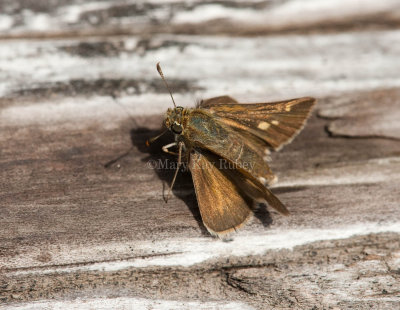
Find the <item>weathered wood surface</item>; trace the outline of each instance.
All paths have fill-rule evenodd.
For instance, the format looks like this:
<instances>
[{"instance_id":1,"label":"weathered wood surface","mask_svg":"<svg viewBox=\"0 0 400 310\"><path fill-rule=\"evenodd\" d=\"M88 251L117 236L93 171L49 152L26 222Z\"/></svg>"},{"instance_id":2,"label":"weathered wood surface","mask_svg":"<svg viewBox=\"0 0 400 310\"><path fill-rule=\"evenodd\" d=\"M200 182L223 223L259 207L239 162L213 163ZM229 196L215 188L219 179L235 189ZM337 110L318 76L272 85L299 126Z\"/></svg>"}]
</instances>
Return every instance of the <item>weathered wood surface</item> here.
<instances>
[{"instance_id":1,"label":"weathered wood surface","mask_svg":"<svg viewBox=\"0 0 400 310\"><path fill-rule=\"evenodd\" d=\"M0 308L23 309L68 308L243 309L366 309L394 309L400 307L400 61L399 1L356 1L186 2L46 1L28 2L22 1L0 2L0 298ZM275 100L307 95L318 97L318 106L303 132L279 153L272 154L272 168L280 179L272 189L287 205L293 215L284 218L268 208L261 207L252 222L226 242L210 237L201 223L189 173L179 175L173 199L167 204L163 203L162 192L172 178L173 170L152 168L161 160L173 163L175 159L159 151L172 138L168 135L147 149L143 143L159 131L162 114L172 104L154 68L160 60L179 105L194 106L196 99L229 94L244 102ZM128 154L105 169L104 164L131 150Z\"/></svg>"}]
</instances>

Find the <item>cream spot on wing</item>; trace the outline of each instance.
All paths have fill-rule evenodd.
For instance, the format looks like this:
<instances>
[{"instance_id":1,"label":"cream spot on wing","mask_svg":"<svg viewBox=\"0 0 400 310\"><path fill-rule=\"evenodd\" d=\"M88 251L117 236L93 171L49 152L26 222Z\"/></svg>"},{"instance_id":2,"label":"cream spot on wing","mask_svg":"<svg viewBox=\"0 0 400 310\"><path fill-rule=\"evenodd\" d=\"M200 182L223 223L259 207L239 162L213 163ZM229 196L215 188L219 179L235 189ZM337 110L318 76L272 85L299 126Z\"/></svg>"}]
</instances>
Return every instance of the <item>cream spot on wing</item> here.
<instances>
[{"instance_id":1,"label":"cream spot on wing","mask_svg":"<svg viewBox=\"0 0 400 310\"><path fill-rule=\"evenodd\" d=\"M285 111L289 112L291 110L291 106L289 105L287 105L285 109Z\"/></svg>"},{"instance_id":2,"label":"cream spot on wing","mask_svg":"<svg viewBox=\"0 0 400 310\"><path fill-rule=\"evenodd\" d=\"M267 122L262 121L262 123L261 121L257 127L260 129L265 130L269 128L270 126L271 125Z\"/></svg>"},{"instance_id":3,"label":"cream spot on wing","mask_svg":"<svg viewBox=\"0 0 400 310\"><path fill-rule=\"evenodd\" d=\"M270 162L271 161L271 157L269 155L265 155L263 158L264 161L266 162Z\"/></svg>"},{"instance_id":4,"label":"cream spot on wing","mask_svg":"<svg viewBox=\"0 0 400 310\"><path fill-rule=\"evenodd\" d=\"M275 120L274 119L271 123L274 125L278 125L279 123L279 121Z\"/></svg>"},{"instance_id":5,"label":"cream spot on wing","mask_svg":"<svg viewBox=\"0 0 400 310\"><path fill-rule=\"evenodd\" d=\"M260 177L258 178L260 182L264 185L267 185L268 184L267 180L263 177Z\"/></svg>"}]
</instances>

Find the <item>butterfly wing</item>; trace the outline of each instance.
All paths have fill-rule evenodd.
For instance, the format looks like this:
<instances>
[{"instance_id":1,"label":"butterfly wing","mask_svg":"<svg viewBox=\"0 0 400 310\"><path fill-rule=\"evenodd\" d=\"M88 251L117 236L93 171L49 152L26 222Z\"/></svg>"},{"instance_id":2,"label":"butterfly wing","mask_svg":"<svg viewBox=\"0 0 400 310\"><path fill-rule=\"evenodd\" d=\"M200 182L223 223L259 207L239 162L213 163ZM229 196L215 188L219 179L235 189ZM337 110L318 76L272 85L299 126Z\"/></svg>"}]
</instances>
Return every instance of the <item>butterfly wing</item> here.
<instances>
[{"instance_id":1,"label":"butterfly wing","mask_svg":"<svg viewBox=\"0 0 400 310\"><path fill-rule=\"evenodd\" d=\"M251 217L255 201L265 201L271 206L286 216L289 212L276 196L272 193L256 179L243 169L239 168L227 167L221 163L221 158L205 150L198 149L193 151L190 155L189 167L191 171L198 203L203 222L206 227L212 234L219 235L228 233L239 228Z\"/></svg>"},{"instance_id":2,"label":"butterfly wing","mask_svg":"<svg viewBox=\"0 0 400 310\"><path fill-rule=\"evenodd\" d=\"M268 204L283 214L288 214L287 208L260 182L260 178L265 178L268 182L275 178L270 170L268 165L260 154L260 150L258 150L256 145L251 140L247 140L244 136L224 125L203 109L196 109L190 112L183 134L184 144L191 149L201 149L209 152L217 156L219 163L223 168L227 167L227 172L231 173L238 172L231 179L240 179L241 181L237 183L237 187L242 188L245 193L249 193L254 200L260 200L268 202Z\"/></svg>"},{"instance_id":3,"label":"butterfly wing","mask_svg":"<svg viewBox=\"0 0 400 310\"><path fill-rule=\"evenodd\" d=\"M229 96L218 96L220 97L215 97L204 100L201 101L198 107L203 108L207 108L222 104L227 104L238 103L235 99Z\"/></svg>"},{"instance_id":4,"label":"butterfly wing","mask_svg":"<svg viewBox=\"0 0 400 310\"><path fill-rule=\"evenodd\" d=\"M218 169L217 165L216 158L211 155L204 155L197 151L193 151L190 156L189 167L191 171L197 199L203 223L210 232L215 235L220 235L228 233L240 227L251 217L252 213L251 209L252 203L251 199L245 196L240 194L234 182L226 175L222 169Z\"/></svg>"},{"instance_id":5,"label":"butterfly wing","mask_svg":"<svg viewBox=\"0 0 400 310\"><path fill-rule=\"evenodd\" d=\"M301 98L277 102L267 103L245 104L238 104L234 99L227 96L222 96L203 101L198 107L209 111L223 123L239 132L245 132L254 136L261 140L274 149L278 149L282 146L290 142L302 129L315 103L315 99L310 97Z\"/></svg>"}]
</instances>

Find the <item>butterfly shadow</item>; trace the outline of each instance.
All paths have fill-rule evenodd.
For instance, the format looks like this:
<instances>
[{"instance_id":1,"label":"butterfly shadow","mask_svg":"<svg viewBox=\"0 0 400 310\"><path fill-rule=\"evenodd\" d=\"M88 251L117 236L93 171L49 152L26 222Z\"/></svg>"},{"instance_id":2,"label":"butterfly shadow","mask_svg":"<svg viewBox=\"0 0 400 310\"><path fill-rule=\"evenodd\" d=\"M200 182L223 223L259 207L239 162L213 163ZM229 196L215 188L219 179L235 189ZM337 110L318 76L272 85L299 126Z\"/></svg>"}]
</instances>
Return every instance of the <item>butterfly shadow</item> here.
<instances>
[{"instance_id":1,"label":"butterfly shadow","mask_svg":"<svg viewBox=\"0 0 400 310\"><path fill-rule=\"evenodd\" d=\"M162 149L163 146L169 144L174 141L174 136L169 131L149 145L146 145L146 141L160 134L162 130L154 130L143 127L131 129L130 134L132 144L138 151L148 155L141 160L149 169L153 169L163 184L163 187L159 189L160 198L166 198L175 173L178 157L174 155L165 153ZM209 236L209 234L202 222L201 216L197 204L194 188L190 172L186 169L188 165L184 165L178 173L174 187L172 191L173 195L174 196L180 199L185 203L195 219L203 235ZM173 148L169 149L176 152L177 150ZM170 201L173 197L169 197Z\"/></svg>"},{"instance_id":2,"label":"butterfly shadow","mask_svg":"<svg viewBox=\"0 0 400 310\"><path fill-rule=\"evenodd\" d=\"M258 203L255 209L254 210L254 215L262 224L265 228L269 227L273 222L273 220L271 215L267 208L267 205L263 203Z\"/></svg>"}]
</instances>

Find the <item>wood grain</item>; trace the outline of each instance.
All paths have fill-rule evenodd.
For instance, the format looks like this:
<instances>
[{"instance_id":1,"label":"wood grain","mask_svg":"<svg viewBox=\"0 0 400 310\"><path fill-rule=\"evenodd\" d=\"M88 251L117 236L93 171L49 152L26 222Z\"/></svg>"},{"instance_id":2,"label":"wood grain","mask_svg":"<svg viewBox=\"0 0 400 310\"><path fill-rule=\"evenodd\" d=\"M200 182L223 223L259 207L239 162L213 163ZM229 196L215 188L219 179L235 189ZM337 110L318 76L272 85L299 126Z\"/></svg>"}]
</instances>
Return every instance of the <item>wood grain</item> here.
<instances>
[{"instance_id":1,"label":"wood grain","mask_svg":"<svg viewBox=\"0 0 400 310\"><path fill-rule=\"evenodd\" d=\"M336 309L360 308L394 309L400 307L400 211L400 136L399 19L397 1L366 2L363 6L357 1L331 1L325 6L318 1L303 1L145 2L121 1L53 1L0 3L0 302L0 309L61 308L90 308L123 309L135 304L137 308L184 309ZM161 146L173 140L168 134L147 149L144 141L160 132L164 111L172 104L155 69L159 60L179 105L194 106L196 99L228 94L243 102L290 99L299 96L317 96L317 108L302 133L281 151L272 154L271 168L280 178L272 189L290 209L291 217L282 216L262 205L248 225L226 242L212 238L201 223L190 174L184 171L179 175L172 199L166 205L161 195L172 179L173 169L160 168L161 163L174 165L176 159L161 152Z\"/></svg>"}]
</instances>

